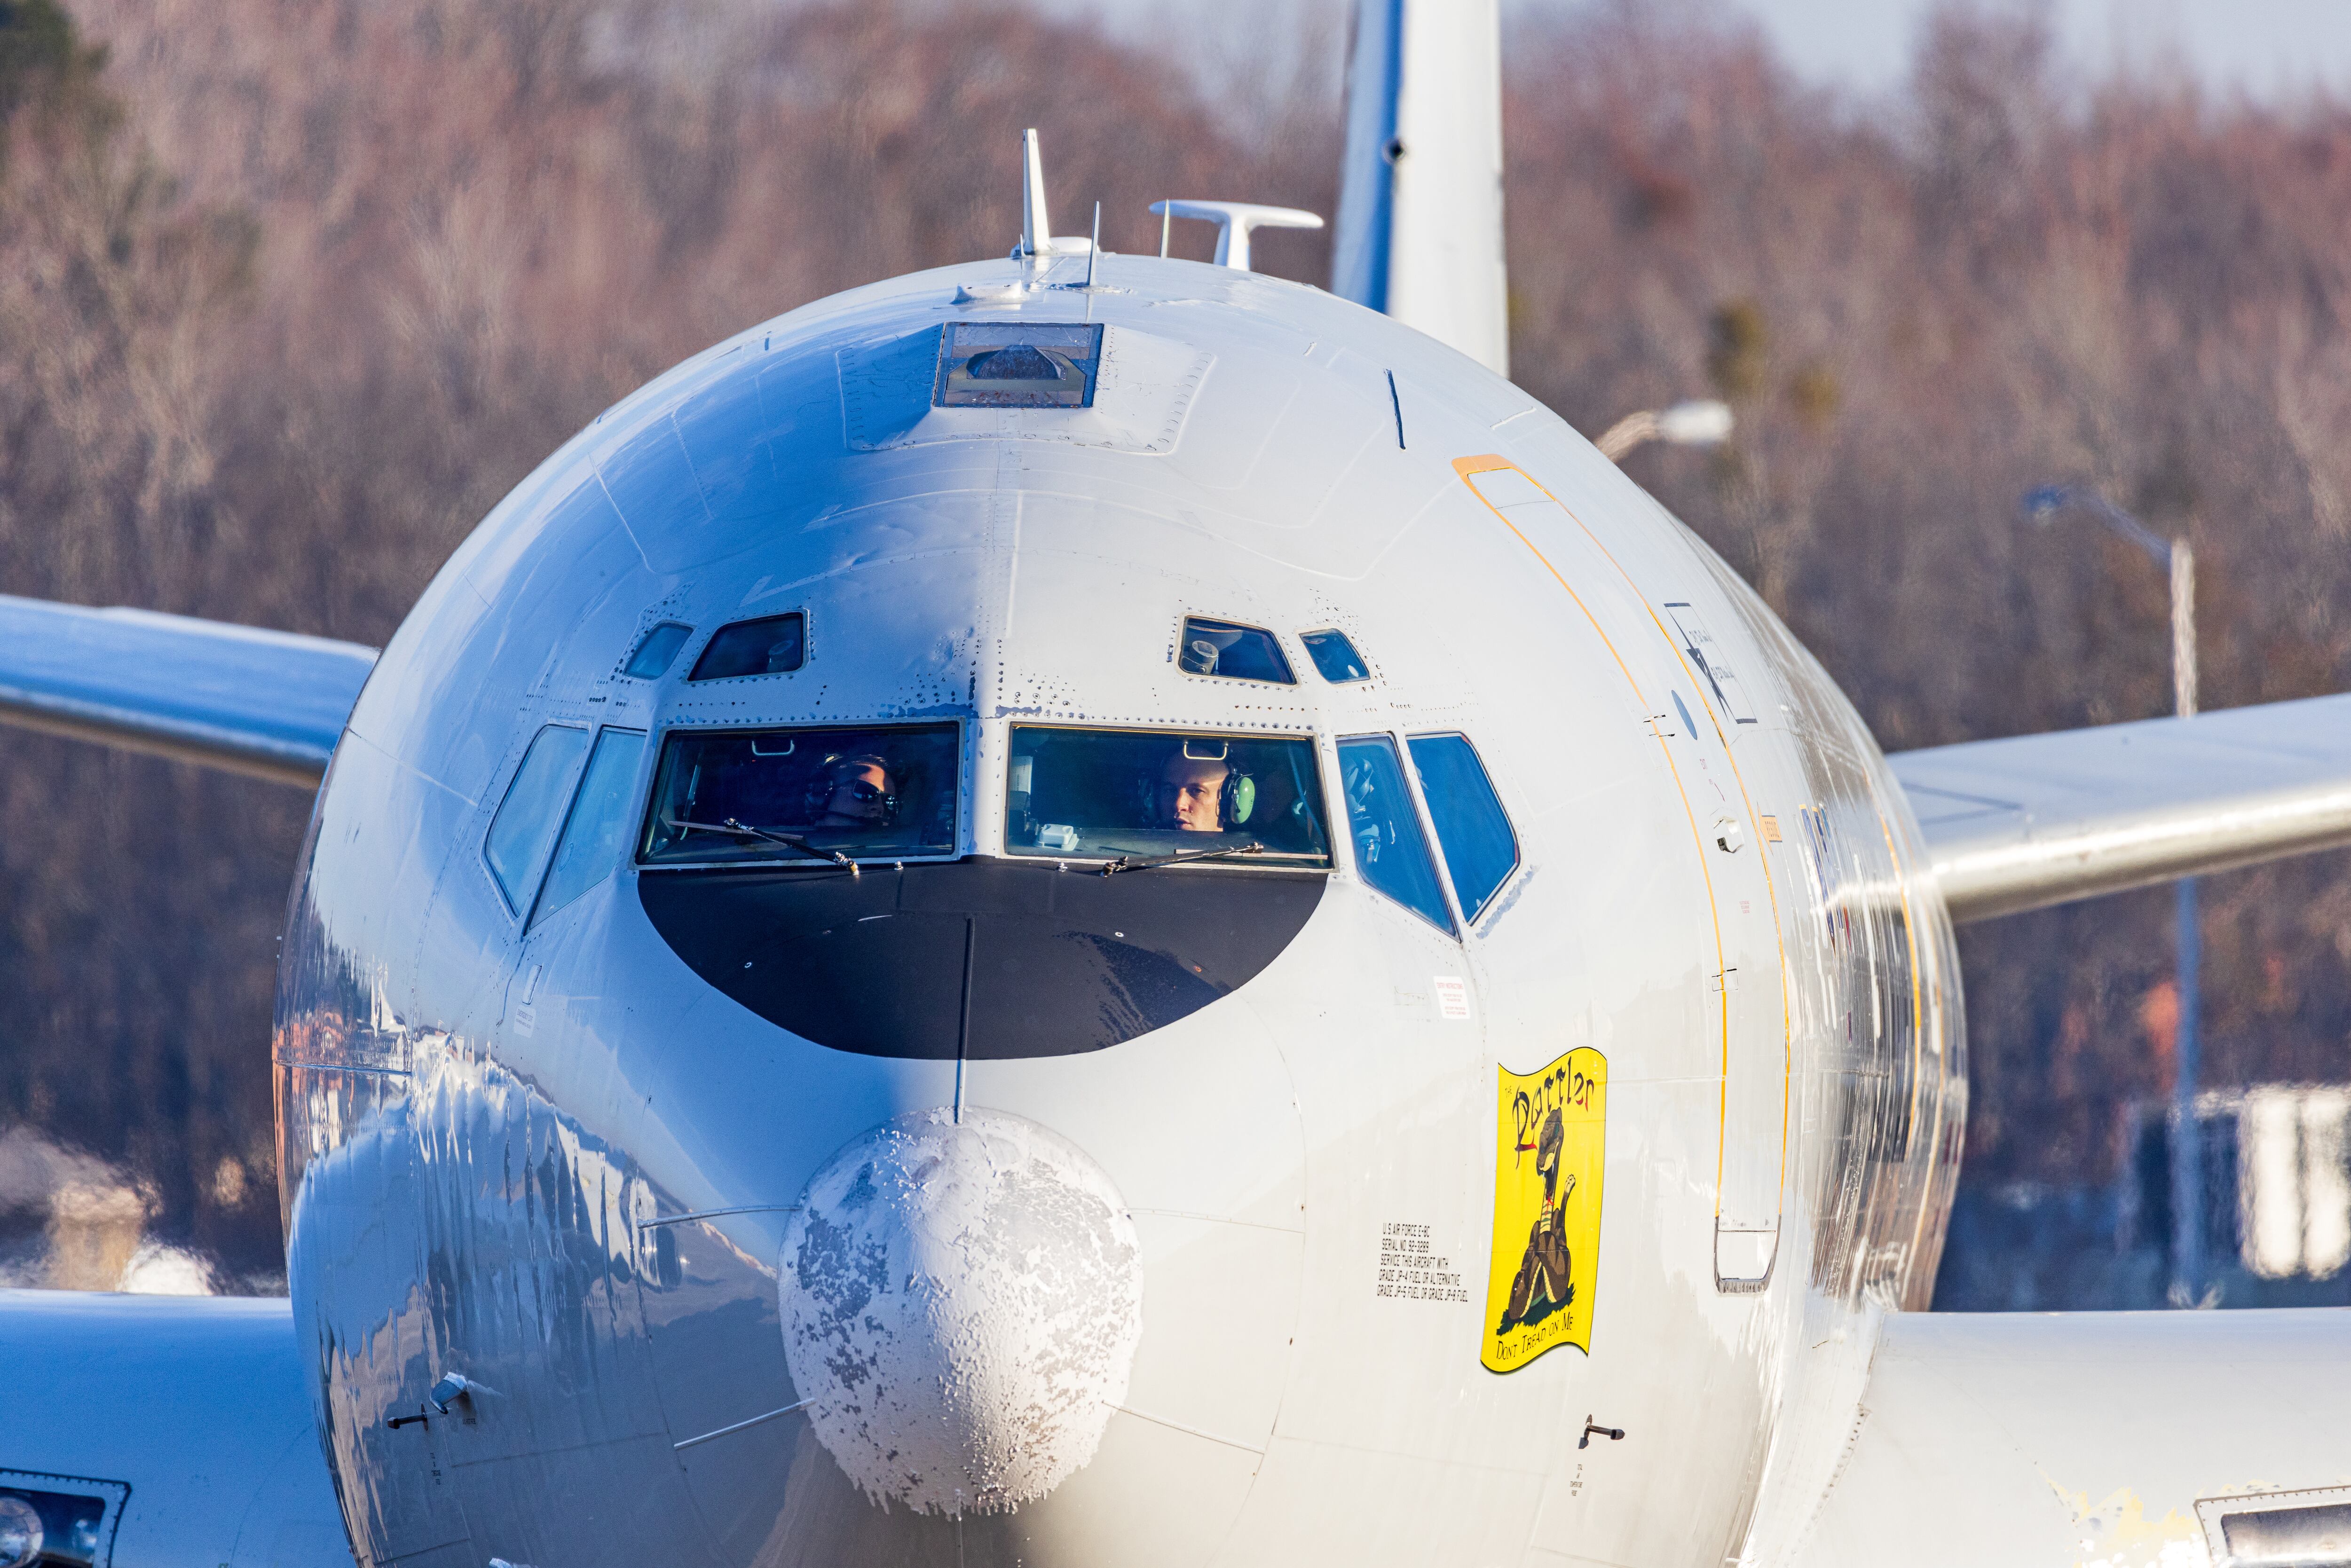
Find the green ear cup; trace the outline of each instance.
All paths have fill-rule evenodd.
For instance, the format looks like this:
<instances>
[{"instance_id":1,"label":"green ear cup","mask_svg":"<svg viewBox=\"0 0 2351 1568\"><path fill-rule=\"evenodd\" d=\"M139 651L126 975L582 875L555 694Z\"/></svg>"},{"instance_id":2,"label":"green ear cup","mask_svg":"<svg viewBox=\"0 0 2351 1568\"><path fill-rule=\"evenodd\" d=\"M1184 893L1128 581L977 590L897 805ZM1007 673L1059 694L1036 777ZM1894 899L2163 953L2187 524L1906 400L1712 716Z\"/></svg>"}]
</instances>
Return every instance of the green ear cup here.
<instances>
[{"instance_id":1,"label":"green ear cup","mask_svg":"<svg viewBox=\"0 0 2351 1568\"><path fill-rule=\"evenodd\" d=\"M1237 825L1247 821L1254 808L1256 794L1255 779L1243 774L1234 781L1233 797L1233 821Z\"/></svg>"}]
</instances>

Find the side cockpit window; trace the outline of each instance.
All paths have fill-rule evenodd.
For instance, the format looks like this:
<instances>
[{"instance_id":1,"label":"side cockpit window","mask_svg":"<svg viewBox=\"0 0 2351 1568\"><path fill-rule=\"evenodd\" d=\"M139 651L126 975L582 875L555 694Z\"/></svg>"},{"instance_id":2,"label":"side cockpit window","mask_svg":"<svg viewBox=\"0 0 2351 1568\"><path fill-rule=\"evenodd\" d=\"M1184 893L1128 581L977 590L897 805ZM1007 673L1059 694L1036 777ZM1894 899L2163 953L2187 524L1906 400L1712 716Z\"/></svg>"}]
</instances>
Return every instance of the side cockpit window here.
<instances>
[{"instance_id":1,"label":"side cockpit window","mask_svg":"<svg viewBox=\"0 0 2351 1568\"><path fill-rule=\"evenodd\" d=\"M944 857L955 853L960 746L958 726L947 724L672 732L665 740L639 853L643 863L845 863L858 860Z\"/></svg>"},{"instance_id":2,"label":"side cockpit window","mask_svg":"<svg viewBox=\"0 0 2351 1568\"><path fill-rule=\"evenodd\" d=\"M642 732L606 728L598 736L581 786L575 797L531 919L533 926L601 883L622 859L632 822L634 789L645 738Z\"/></svg>"},{"instance_id":3,"label":"side cockpit window","mask_svg":"<svg viewBox=\"0 0 2351 1568\"><path fill-rule=\"evenodd\" d=\"M577 766L590 741L587 729L562 726L547 726L533 739L492 821L484 846L485 860L510 910L519 915L528 905L537 876L557 829Z\"/></svg>"},{"instance_id":4,"label":"side cockpit window","mask_svg":"<svg viewBox=\"0 0 2351 1568\"><path fill-rule=\"evenodd\" d=\"M1413 737L1407 745L1463 917L1473 923L1519 863L1519 850L1509 818L1475 749L1466 737L1457 734Z\"/></svg>"},{"instance_id":5,"label":"side cockpit window","mask_svg":"<svg viewBox=\"0 0 2351 1568\"><path fill-rule=\"evenodd\" d=\"M1405 781L1395 741L1384 735L1342 739L1337 747L1357 867L1366 883L1449 934L1457 931L1437 881L1436 867Z\"/></svg>"}]
</instances>

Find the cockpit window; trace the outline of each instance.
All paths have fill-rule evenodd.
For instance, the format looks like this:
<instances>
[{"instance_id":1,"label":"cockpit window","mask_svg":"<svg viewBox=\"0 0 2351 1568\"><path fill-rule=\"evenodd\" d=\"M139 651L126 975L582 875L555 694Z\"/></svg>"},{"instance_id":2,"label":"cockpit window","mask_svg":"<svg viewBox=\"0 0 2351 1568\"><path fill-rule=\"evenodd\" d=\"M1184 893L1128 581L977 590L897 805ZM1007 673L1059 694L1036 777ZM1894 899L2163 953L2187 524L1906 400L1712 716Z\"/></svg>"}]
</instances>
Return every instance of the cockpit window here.
<instances>
[{"instance_id":1,"label":"cockpit window","mask_svg":"<svg viewBox=\"0 0 2351 1568\"><path fill-rule=\"evenodd\" d=\"M1295 676L1277 640L1266 630L1200 617L1187 617L1183 623L1177 663L1188 674L1290 685L1295 685Z\"/></svg>"},{"instance_id":2,"label":"cockpit window","mask_svg":"<svg viewBox=\"0 0 2351 1568\"><path fill-rule=\"evenodd\" d=\"M1406 742L1462 913L1472 923L1517 866L1519 852L1511 824L1473 747L1465 736L1455 734L1412 737Z\"/></svg>"},{"instance_id":3,"label":"cockpit window","mask_svg":"<svg viewBox=\"0 0 2351 1568\"><path fill-rule=\"evenodd\" d=\"M1394 741L1384 735L1342 739L1338 749L1358 870L1370 885L1450 934L1456 929L1437 882L1434 862L1405 783Z\"/></svg>"},{"instance_id":4,"label":"cockpit window","mask_svg":"<svg viewBox=\"0 0 2351 1568\"><path fill-rule=\"evenodd\" d=\"M1012 728L1005 831L1008 854L1136 861L1207 852L1217 861L1323 869L1331 863L1315 747L1308 739L1226 737L1173 732L1106 731L1017 726Z\"/></svg>"},{"instance_id":5,"label":"cockpit window","mask_svg":"<svg viewBox=\"0 0 2351 1568\"><path fill-rule=\"evenodd\" d=\"M590 739L586 729L549 725L534 737L492 821L484 846L485 860L511 909L518 914L528 905L540 865L559 824L575 768Z\"/></svg>"},{"instance_id":6,"label":"cockpit window","mask_svg":"<svg viewBox=\"0 0 2351 1568\"><path fill-rule=\"evenodd\" d=\"M1347 635L1336 629L1303 632L1301 637L1318 672L1325 681L1334 684L1344 684L1369 679L1368 668Z\"/></svg>"},{"instance_id":7,"label":"cockpit window","mask_svg":"<svg viewBox=\"0 0 2351 1568\"><path fill-rule=\"evenodd\" d=\"M715 634L688 675L689 683L748 675L788 673L799 669L805 661L805 615L800 612L729 623Z\"/></svg>"},{"instance_id":8,"label":"cockpit window","mask_svg":"<svg viewBox=\"0 0 2351 1568\"><path fill-rule=\"evenodd\" d=\"M641 732L607 727L599 736L581 786L573 802L529 923L534 925L602 882L621 858L628 839L637 775L646 737Z\"/></svg>"},{"instance_id":9,"label":"cockpit window","mask_svg":"<svg viewBox=\"0 0 2351 1568\"><path fill-rule=\"evenodd\" d=\"M800 863L947 856L955 852L959 746L956 724L671 732L665 742L639 854L643 863Z\"/></svg>"}]
</instances>

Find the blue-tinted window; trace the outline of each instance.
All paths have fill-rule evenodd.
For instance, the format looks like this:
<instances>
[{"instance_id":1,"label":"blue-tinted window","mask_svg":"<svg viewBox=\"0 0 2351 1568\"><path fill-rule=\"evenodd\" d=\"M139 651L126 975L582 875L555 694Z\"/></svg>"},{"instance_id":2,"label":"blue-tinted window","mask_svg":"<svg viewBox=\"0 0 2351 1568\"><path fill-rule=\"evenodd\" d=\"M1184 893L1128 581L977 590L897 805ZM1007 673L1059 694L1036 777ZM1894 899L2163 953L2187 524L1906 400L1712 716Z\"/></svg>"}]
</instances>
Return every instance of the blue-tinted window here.
<instances>
[{"instance_id":1,"label":"blue-tinted window","mask_svg":"<svg viewBox=\"0 0 2351 1568\"><path fill-rule=\"evenodd\" d=\"M645 738L643 733L607 728L599 736L581 786L572 804L532 919L534 924L571 902L601 882L620 860L634 818L634 782Z\"/></svg>"},{"instance_id":2,"label":"blue-tinted window","mask_svg":"<svg viewBox=\"0 0 2351 1568\"><path fill-rule=\"evenodd\" d=\"M1369 679L1369 668L1346 635L1335 629L1302 633L1301 638L1320 674L1328 682L1341 684Z\"/></svg>"},{"instance_id":3,"label":"blue-tinted window","mask_svg":"<svg viewBox=\"0 0 2351 1568\"><path fill-rule=\"evenodd\" d=\"M1273 635L1265 630L1192 616L1184 621L1177 659L1180 668L1190 674L1290 685L1296 682L1286 657Z\"/></svg>"},{"instance_id":4,"label":"blue-tinted window","mask_svg":"<svg viewBox=\"0 0 2351 1568\"><path fill-rule=\"evenodd\" d=\"M1421 789L1442 850L1457 898L1466 918L1473 922L1518 864L1519 852L1510 822L1472 745L1459 734L1415 737L1407 742Z\"/></svg>"},{"instance_id":5,"label":"blue-tinted window","mask_svg":"<svg viewBox=\"0 0 2351 1568\"><path fill-rule=\"evenodd\" d=\"M691 634L694 628L682 622L665 622L654 626L644 634L625 664L623 673L631 678L655 680L666 672L680 648Z\"/></svg>"},{"instance_id":6,"label":"blue-tinted window","mask_svg":"<svg viewBox=\"0 0 2351 1568\"><path fill-rule=\"evenodd\" d=\"M576 767L590 740L587 730L549 725L535 737L493 820L485 843L485 857L510 907L518 912L527 907L535 880L558 826Z\"/></svg>"},{"instance_id":7,"label":"blue-tinted window","mask_svg":"<svg viewBox=\"0 0 2351 1568\"><path fill-rule=\"evenodd\" d=\"M1406 785L1394 742L1384 736L1341 740L1338 747L1351 834L1360 873L1372 886L1449 933L1455 929L1438 884L1435 865Z\"/></svg>"},{"instance_id":8,"label":"blue-tinted window","mask_svg":"<svg viewBox=\"0 0 2351 1568\"><path fill-rule=\"evenodd\" d=\"M737 622L723 627L712 639L687 678L693 682L795 671L801 667L805 658L805 616L798 611L789 613Z\"/></svg>"}]
</instances>

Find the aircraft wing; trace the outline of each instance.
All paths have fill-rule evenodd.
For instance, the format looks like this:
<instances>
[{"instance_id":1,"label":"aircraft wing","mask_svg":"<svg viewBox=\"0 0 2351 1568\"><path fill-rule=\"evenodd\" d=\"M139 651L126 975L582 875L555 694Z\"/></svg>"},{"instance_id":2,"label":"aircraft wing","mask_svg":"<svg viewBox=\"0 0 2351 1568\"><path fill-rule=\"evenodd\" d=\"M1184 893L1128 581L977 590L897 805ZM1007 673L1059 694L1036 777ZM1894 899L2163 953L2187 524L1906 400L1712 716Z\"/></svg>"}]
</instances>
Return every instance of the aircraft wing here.
<instances>
[{"instance_id":1,"label":"aircraft wing","mask_svg":"<svg viewBox=\"0 0 2351 1568\"><path fill-rule=\"evenodd\" d=\"M378 651L353 643L131 609L96 609L0 595L0 722L156 754L308 788L317 786Z\"/></svg>"},{"instance_id":2,"label":"aircraft wing","mask_svg":"<svg viewBox=\"0 0 2351 1568\"><path fill-rule=\"evenodd\" d=\"M2201 714L1895 753L1889 758L1925 833L1936 877L1955 922L1981 919L2351 843L2351 694Z\"/></svg>"},{"instance_id":3,"label":"aircraft wing","mask_svg":"<svg viewBox=\"0 0 2351 1568\"><path fill-rule=\"evenodd\" d=\"M0 1363L6 1387L0 1400L0 1499L14 1498L39 1516L51 1563L89 1562L128 1568L350 1568L353 1562L320 1445L287 1300L151 1296L42 1291L0 1291Z\"/></svg>"},{"instance_id":4,"label":"aircraft wing","mask_svg":"<svg viewBox=\"0 0 2351 1568\"><path fill-rule=\"evenodd\" d=\"M1965 1314L1893 1313L1885 1320L1856 1430L1800 1560L1824 1564L2036 1568L2171 1568L2190 1563L2325 1564L2351 1562L2351 1448L2342 1421L2351 1404L2351 1313L2336 1309L2255 1311Z\"/></svg>"}]
</instances>

